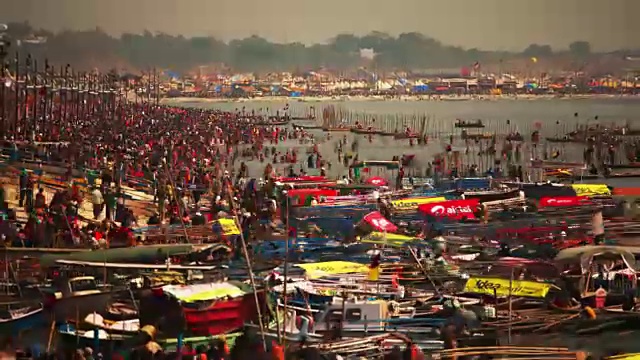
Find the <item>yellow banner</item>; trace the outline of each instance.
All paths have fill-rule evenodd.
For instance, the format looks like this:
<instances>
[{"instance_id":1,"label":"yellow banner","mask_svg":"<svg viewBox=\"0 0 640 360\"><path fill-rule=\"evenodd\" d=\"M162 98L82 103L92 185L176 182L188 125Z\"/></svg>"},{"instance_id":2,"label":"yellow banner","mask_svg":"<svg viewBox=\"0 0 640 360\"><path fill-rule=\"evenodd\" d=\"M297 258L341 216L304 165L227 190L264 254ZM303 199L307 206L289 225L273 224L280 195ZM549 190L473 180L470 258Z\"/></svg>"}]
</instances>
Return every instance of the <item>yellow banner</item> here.
<instances>
[{"instance_id":1,"label":"yellow banner","mask_svg":"<svg viewBox=\"0 0 640 360\"><path fill-rule=\"evenodd\" d=\"M231 219L223 218L218 220L218 221L221 226L223 235L241 235L240 231L235 222L235 220Z\"/></svg>"},{"instance_id":2,"label":"yellow banner","mask_svg":"<svg viewBox=\"0 0 640 360\"><path fill-rule=\"evenodd\" d=\"M316 278L328 275L355 273L369 273L369 267L363 264L344 261L330 261L328 262L313 263L301 264L297 264L297 266L305 270L308 276L312 278Z\"/></svg>"},{"instance_id":3,"label":"yellow banner","mask_svg":"<svg viewBox=\"0 0 640 360\"><path fill-rule=\"evenodd\" d=\"M470 293L493 295L495 294L500 297L505 297L509 295L510 279L507 279L480 277L472 277L467 282L463 291ZM512 296L539 298L544 298L547 294L551 287L551 284L541 283L529 281L513 280L511 288L511 292Z\"/></svg>"},{"instance_id":4,"label":"yellow banner","mask_svg":"<svg viewBox=\"0 0 640 360\"><path fill-rule=\"evenodd\" d=\"M611 196L611 192L607 186L603 184L572 184L571 186L576 193L577 196Z\"/></svg>"},{"instance_id":5,"label":"yellow banner","mask_svg":"<svg viewBox=\"0 0 640 360\"><path fill-rule=\"evenodd\" d=\"M406 243L415 240L416 238L411 237L399 234L389 233L385 234L380 232L372 232L361 240L362 243L385 244L391 246L402 246Z\"/></svg>"},{"instance_id":6,"label":"yellow banner","mask_svg":"<svg viewBox=\"0 0 640 360\"><path fill-rule=\"evenodd\" d=\"M391 201L391 205L396 208L409 209L413 208L417 208L419 205L446 201L446 197L417 197L413 198L407 198L395 200Z\"/></svg>"}]
</instances>

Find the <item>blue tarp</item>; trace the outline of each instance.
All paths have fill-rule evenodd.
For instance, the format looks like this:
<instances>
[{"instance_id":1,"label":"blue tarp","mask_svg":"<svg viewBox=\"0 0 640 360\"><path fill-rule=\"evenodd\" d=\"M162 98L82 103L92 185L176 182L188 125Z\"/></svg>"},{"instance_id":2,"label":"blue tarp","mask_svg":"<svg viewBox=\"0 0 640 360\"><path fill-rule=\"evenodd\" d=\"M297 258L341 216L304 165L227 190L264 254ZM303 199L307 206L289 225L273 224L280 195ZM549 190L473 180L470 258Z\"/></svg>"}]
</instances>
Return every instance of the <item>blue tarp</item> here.
<instances>
[{"instance_id":1,"label":"blue tarp","mask_svg":"<svg viewBox=\"0 0 640 360\"><path fill-rule=\"evenodd\" d=\"M462 190L485 189L490 188L491 180L488 178L464 178L457 180L457 189Z\"/></svg>"},{"instance_id":2,"label":"blue tarp","mask_svg":"<svg viewBox=\"0 0 640 360\"><path fill-rule=\"evenodd\" d=\"M461 178L459 179L449 180L445 180L440 183L437 187L439 191L461 190L463 191L477 189L486 189L490 188L491 179L487 178Z\"/></svg>"},{"instance_id":3,"label":"blue tarp","mask_svg":"<svg viewBox=\"0 0 640 360\"><path fill-rule=\"evenodd\" d=\"M425 92L429 91L429 86L427 85L416 85L412 87L412 92Z\"/></svg>"},{"instance_id":4,"label":"blue tarp","mask_svg":"<svg viewBox=\"0 0 640 360\"><path fill-rule=\"evenodd\" d=\"M355 222L359 221L368 213L377 209L376 204L365 204L367 205L347 206L315 206L294 208L293 211L294 216L299 218L310 217L317 217L350 218Z\"/></svg>"}]
</instances>

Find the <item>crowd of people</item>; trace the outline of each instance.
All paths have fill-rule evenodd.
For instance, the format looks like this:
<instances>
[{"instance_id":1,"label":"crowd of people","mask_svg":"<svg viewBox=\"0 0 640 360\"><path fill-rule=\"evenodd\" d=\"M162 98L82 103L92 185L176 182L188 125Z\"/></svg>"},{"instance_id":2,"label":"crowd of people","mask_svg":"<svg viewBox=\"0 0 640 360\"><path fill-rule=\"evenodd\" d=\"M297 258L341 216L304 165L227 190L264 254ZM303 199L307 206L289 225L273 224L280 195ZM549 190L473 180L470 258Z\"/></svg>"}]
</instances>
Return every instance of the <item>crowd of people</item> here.
<instances>
[{"instance_id":1,"label":"crowd of people","mask_svg":"<svg viewBox=\"0 0 640 360\"><path fill-rule=\"evenodd\" d=\"M242 110L231 112L171 107L144 103L118 102L116 106L107 106L83 117L66 115L66 123L56 116L45 129L35 129L5 137L3 142L4 174L0 197L0 209L4 218L0 231L6 243L15 246L101 246L115 239L134 245L141 240L130 229L143 225L140 216L148 217L147 226L162 223L200 225L220 212L249 214L256 216L265 208L268 212L275 199L275 176L305 174L305 162L295 149L280 151L275 145L289 138L309 146L308 167L324 169L326 165L312 135L301 129L287 129L278 127L273 119ZM132 189L148 194L155 205L136 212L136 201L129 201ZM244 160L264 162L264 173L251 174ZM17 205L8 198L12 186L16 187ZM79 211L90 206L91 212ZM19 138L26 133L31 139ZM20 217L22 210L27 215Z\"/></svg>"}]
</instances>

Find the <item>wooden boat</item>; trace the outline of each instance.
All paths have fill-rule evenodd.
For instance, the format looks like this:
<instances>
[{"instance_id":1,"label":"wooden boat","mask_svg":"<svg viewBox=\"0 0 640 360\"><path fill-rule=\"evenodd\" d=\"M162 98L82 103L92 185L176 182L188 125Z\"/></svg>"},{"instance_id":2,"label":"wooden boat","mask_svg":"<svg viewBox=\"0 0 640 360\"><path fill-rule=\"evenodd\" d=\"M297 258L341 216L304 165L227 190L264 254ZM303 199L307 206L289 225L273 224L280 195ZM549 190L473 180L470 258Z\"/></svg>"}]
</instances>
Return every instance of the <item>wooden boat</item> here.
<instances>
[{"instance_id":1,"label":"wooden boat","mask_svg":"<svg viewBox=\"0 0 640 360\"><path fill-rule=\"evenodd\" d=\"M72 348L72 349L88 347L100 352L104 355L115 353L116 349L123 348L125 344L135 342L135 336L128 334L111 334L104 330L100 329L93 329L88 331L77 329L72 324L64 323L57 327L57 334L59 338L60 344L63 348Z\"/></svg>"},{"instance_id":2,"label":"wooden boat","mask_svg":"<svg viewBox=\"0 0 640 360\"><path fill-rule=\"evenodd\" d=\"M312 130L315 129L323 129L323 126L321 125L307 125L293 124L292 126L295 128Z\"/></svg>"},{"instance_id":3,"label":"wooden boat","mask_svg":"<svg viewBox=\"0 0 640 360\"><path fill-rule=\"evenodd\" d=\"M163 245L153 245L137 247L117 248L95 251L83 251L71 253L53 254L47 254L42 256L40 260L41 266L45 267L54 266L60 260L82 262L96 262L147 263L151 264L166 260L166 258L177 256L186 255L196 251L200 247L192 244L167 244Z\"/></svg>"},{"instance_id":4,"label":"wooden boat","mask_svg":"<svg viewBox=\"0 0 640 360\"><path fill-rule=\"evenodd\" d=\"M357 134L372 135L376 135L381 133L381 130L377 129L351 128L351 130L350 131Z\"/></svg>"},{"instance_id":5,"label":"wooden boat","mask_svg":"<svg viewBox=\"0 0 640 360\"><path fill-rule=\"evenodd\" d=\"M314 115L306 116L277 116L273 115L268 117L270 121L283 121L287 120L300 121L312 121L316 119Z\"/></svg>"},{"instance_id":6,"label":"wooden boat","mask_svg":"<svg viewBox=\"0 0 640 360\"><path fill-rule=\"evenodd\" d=\"M134 305L134 304L116 301L116 302L110 304L106 310L105 316L109 319L110 322L121 321L133 319L138 317L138 312ZM154 287L153 282L150 286ZM161 285L166 285L165 283Z\"/></svg>"},{"instance_id":7,"label":"wooden boat","mask_svg":"<svg viewBox=\"0 0 640 360\"><path fill-rule=\"evenodd\" d=\"M148 291L140 297L140 326L156 324L160 321L163 325L159 330L164 334L175 336L185 332L191 335L217 335L240 329L246 322L257 321L257 312L254 294L243 290L230 283L210 283L185 286L176 286L170 285ZM264 304L265 292L259 292L260 304Z\"/></svg>"},{"instance_id":8,"label":"wooden boat","mask_svg":"<svg viewBox=\"0 0 640 360\"><path fill-rule=\"evenodd\" d=\"M101 329L106 331L111 334L134 335L140 331L140 323L139 319L135 318L127 320L111 321L94 312L88 315L84 318L83 323L87 325L88 328L93 329Z\"/></svg>"},{"instance_id":9,"label":"wooden boat","mask_svg":"<svg viewBox=\"0 0 640 360\"><path fill-rule=\"evenodd\" d=\"M550 143L578 143L582 141L569 137L565 137L567 136L563 137L546 137L545 140Z\"/></svg>"},{"instance_id":10,"label":"wooden boat","mask_svg":"<svg viewBox=\"0 0 640 360\"><path fill-rule=\"evenodd\" d=\"M115 293L114 289L109 286L99 289L94 277L88 276L81 276L79 277L68 278L60 277L55 280L56 284L54 287L41 289L44 296L45 309L57 320L64 321L68 319L85 318L88 314L106 309L112 297Z\"/></svg>"},{"instance_id":11,"label":"wooden boat","mask_svg":"<svg viewBox=\"0 0 640 360\"><path fill-rule=\"evenodd\" d=\"M445 319L430 317L419 318L414 316L416 309L410 306L400 306L398 302L379 300L372 301L364 300L348 300L343 304L343 298L334 298L333 302L320 310L291 306L286 307L297 312L295 318L300 318L290 332L294 333L298 331L310 334L311 316L314 323L313 332L320 335L330 331L336 322L342 320L342 335L348 337L360 337L366 334L377 334L386 333L388 329L392 328L400 332L411 332L411 334L436 338L435 330L443 323Z\"/></svg>"},{"instance_id":12,"label":"wooden boat","mask_svg":"<svg viewBox=\"0 0 640 360\"><path fill-rule=\"evenodd\" d=\"M322 127L322 130L326 132L350 132L352 128L348 127Z\"/></svg>"},{"instance_id":13,"label":"wooden boat","mask_svg":"<svg viewBox=\"0 0 640 360\"><path fill-rule=\"evenodd\" d=\"M396 133L398 132L392 132L382 131L378 134L381 136L389 137L393 137L398 134Z\"/></svg>"},{"instance_id":14,"label":"wooden boat","mask_svg":"<svg viewBox=\"0 0 640 360\"><path fill-rule=\"evenodd\" d=\"M535 168L552 169L567 169L586 168L585 163L581 162L566 162L562 161L542 160L531 160L531 167Z\"/></svg>"},{"instance_id":15,"label":"wooden boat","mask_svg":"<svg viewBox=\"0 0 640 360\"><path fill-rule=\"evenodd\" d=\"M586 175L576 175L556 174L553 174L549 175L545 175L549 177L554 177L560 182L572 181L591 180L595 180L600 178L600 176L598 175L584 174Z\"/></svg>"},{"instance_id":16,"label":"wooden boat","mask_svg":"<svg viewBox=\"0 0 640 360\"><path fill-rule=\"evenodd\" d=\"M472 122L468 122L458 119L457 118L455 125L453 125L457 128L484 128L485 126L482 121L483 120L478 119L478 120Z\"/></svg>"},{"instance_id":17,"label":"wooden boat","mask_svg":"<svg viewBox=\"0 0 640 360\"><path fill-rule=\"evenodd\" d=\"M606 165L608 168L613 169L640 169L640 163L636 162L630 162L632 163L624 164L612 164Z\"/></svg>"},{"instance_id":18,"label":"wooden boat","mask_svg":"<svg viewBox=\"0 0 640 360\"><path fill-rule=\"evenodd\" d=\"M0 254L9 258L40 258L46 255L51 254L60 255L73 253L80 252L88 252L92 249L82 248L37 248L15 247L5 247L0 249Z\"/></svg>"},{"instance_id":19,"label":"wooden boat","mask_svg":"<svg viewBox=\"0 0 640 360\"><path fill-rule=\"evenodd\" d=\"M107 331L98 329L97 332L92 329L88 331L75 328L72 324L65 323L60 325L57 329L61 345L72 349L88 347L100 352L104 355L110 355L122 350L124 348L130 348L143 345L147 338L138 334L125 334L111 333ZM216 336L187 336L182 339L183 344L187 343L194 347L202 345L209 345L213 341L217 339L223 339L227 346L232 349L237 339L243 333L237 332ZM178 338L165 338L153 339L164 351L176 351L178 344Z\"/></svg>"},{"instance_id":20,"label":"wooden boat","mask_svg":"<svg viewBox=\"0 0 640 360\"><path fill-rule=\"evenodd\" d=\"M613 129L612 134L616 136L640 136L640 129L631 129L628 127L621 127L623 128L619 128Z\"/></svg>"},{"instance_id":21,"label":"wooden boat","mask_svg":"<svg viewBox=\"0 0 640 360\"><path fill-rule=\"evenodd\" d=\"M504 190L499 190L477 191L465 191L464 193L465 199L477 199L481 202L489 202L505 200L509 199L518 198L520 194L520 189L506 189Z\"/></svg>"},{"instance_id":22,"label":"wooden boat","mask_svg":"<svg viewBox=\"0 0 640 360\"><path fill-rule=\"evenodd\" d=\"M260 122L254 123L251 125L256 126L280 126L287 125L289 122L289 120L286 120L282 121L276 121Z\"/></svg>"},{"instance_id":23,"label":"wooden boat","mask_svg":"<svg viewBox=\"0 0 640 360\"><path fill-rule=\"evenodd\" d=\"M213 340L219 339L223 339L229 348L229 349L233 349L235 342L242 334L242 332L236 332L234 333L229 333L221 335L205 336L191 336L183 338L183 343L187 343L192 345L195 348L201 345L210 345ZM162 346L165 351L176 351L178 344L178 338L165 338L163 339L157 339L157 343Z\"/></svg>"},{"instance_id":24,"label":"wooden boat","mask_svg":"<svg viewBox=\"0 0 640 360\"><path fill-rule=\"evenodd\" d=\"M444 359L449 358L453 359L468 358L485 355L494 358L518 358L518 357L530 359L578 359L587 355L583 352L569 350L568 348L552 347L530 347L508 346L473 346L471 347L462 347L454 349L435 352L431 355L435 358Z\"/></svg>"},{"instance_id":25,"label":"wooden boat","mask_svg":"<svg viewBox=\"0 0 640 360\"><path fill-rule=\"evenodd\" d=\"M520 134L509 134L511 135L507 135L506 138L507 141L524 141L524 137Z\"/></svg>"},{"instance_id":26,"label":"wooden boat","mask_svg":"<svg viewBox=\"0 0 640 360\"><path fill-rule=\"evenodd\" d=\"M416 133L408 133L410 134L404 133L397 133L395 134L394 135L394 139L399 139L397 140L406 139L411 139L420 137L420 135Z\"/></svg>"},{"instance_id":27,"label":"wooden boat","mask_svg":"<svg viewBox=\"0 0 640 360\"><path fill-rule=\"evenodd\" d=\"M610 174L606 174L605 173L604 178L610 179L617 178L636 178L640 177L640 173L612 173Z\"/></svg>"},{"instance_id":28,"label":"wooden boat","mask_svg":"<svg viewBox=\"0 0 640 360\"><path fill-rule=\"evenodd\" d=\"M482 140L491 139L495 137L495 134L488 133L470 134L465 130L463 130L461 136L462 140Z\"/></svg>"},{"instance_id":29,"label":"wooden boat","mask_svg":"<svg viewBox=\"0 0 640 360\"><path fill-rule=\"evenodd\" d=\"M4 334L18 334L23 331L28 330L43 325L45 322L45 318L42 304L38 303L26 304L19 304L17 309L11 309L7 308L0 313L0 332Z\"/></svg>"}]
</instances>

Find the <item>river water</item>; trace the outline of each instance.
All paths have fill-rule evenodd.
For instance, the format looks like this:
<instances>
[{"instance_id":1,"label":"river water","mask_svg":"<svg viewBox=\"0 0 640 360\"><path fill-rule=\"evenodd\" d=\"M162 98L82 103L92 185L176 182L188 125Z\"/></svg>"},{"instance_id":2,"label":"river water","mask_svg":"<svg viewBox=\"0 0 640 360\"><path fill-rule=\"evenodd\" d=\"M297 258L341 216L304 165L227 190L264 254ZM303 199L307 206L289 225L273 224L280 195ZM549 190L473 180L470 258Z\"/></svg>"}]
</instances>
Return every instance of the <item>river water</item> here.
<instances>
[{"instance_id":1,"label":"river water","mask_svg":"<svg viewBox=\"0 0 640 360\"><path fill-rule=\"evenodd\" d=\"M623 123L627 121L631 123L640 120L640 97L610 97L608 98L549 98L477 100L441 101L403 101L399 100L369 101L358 100L311 102L289 101L280 100L272 101L265 99L240 102L204 102L196 101L181 102L181 105L208 108L217 108L230 111L244 108L248 111L269 108L272 113L288 104L293 114L307 113L310 106L320 109L326 106L332 106L356 113L363 113L379 116L382 122L384 118L402 114L407 116L418 115L425 115L444 123L452 122L457 118L465 120L483 119L490 129L492 124L504 124L508 118L515 127L525 127L539 121L544 128L558 123L567 124L594 122L597 115L599 123ZM578 118L573 116L578 112Z\"/></svg>"},{"instance_id":2,"label":"river water","mask_svg":"<svg viewBox=\"0 0 640 360\"><path fill-rule=\"evenodd\" d=\"M373 137L370 141L365 135L334 133L329 141L321 131L312 132L321 139L320 150L324 158L333 164L329 174L336 176L346 175L348 169L338 163L335 148L336 140L346 135L349 142L357 141L359 145L357 151L359 160L391 160L392 156L416 155L414 166L409 170L419 176L435 154L442 152L449 140L448 134L460 136L460 129L455 129L453 125L456 119L469 120L482 119L487 127L480 131L502 134L519 131L527 140L534 129L540 130L543 136L560 136L575 129L577 124L628 124L633 127L640 127L640 97L610 97L606 98L552 98L438 101L432 100L413 101L393 100L358 100L310 102L262 99L238 102L209 102L202 100L194 100L166 103L191 107L212 108L230 111L238 110L267 112L272 114L288 105L290 115L301 116L313 111L322 119L322 109L331 106L344 118L350 122L375 119L375 127L387 130L401 129L405 126L420 126L411 119L428 119L426 132L433 140L423 146L410 146L409 140L396 140L386 137ZM459 139L453 144L465 154L462 161L466 165L475 164L488 169L494 160L477 156L479 150L486 148L487 144L466 144ZM548 145L546 152L557 150L562 154L558 160L571 161L581 161L583 148L579 145ZM525 142L522 148L523 166L530 158L541 157L542 145L535 149ZM278 152L294 148L304 151L310 145L287 141L277 145ZM247 162L252 176L260 176L265 163ZM306 156L301 156L301 162L306 162ZM470 129L470 133L479 131ZM276 168L284 168L283 164Z\"/></svg>"}]
</instances>

